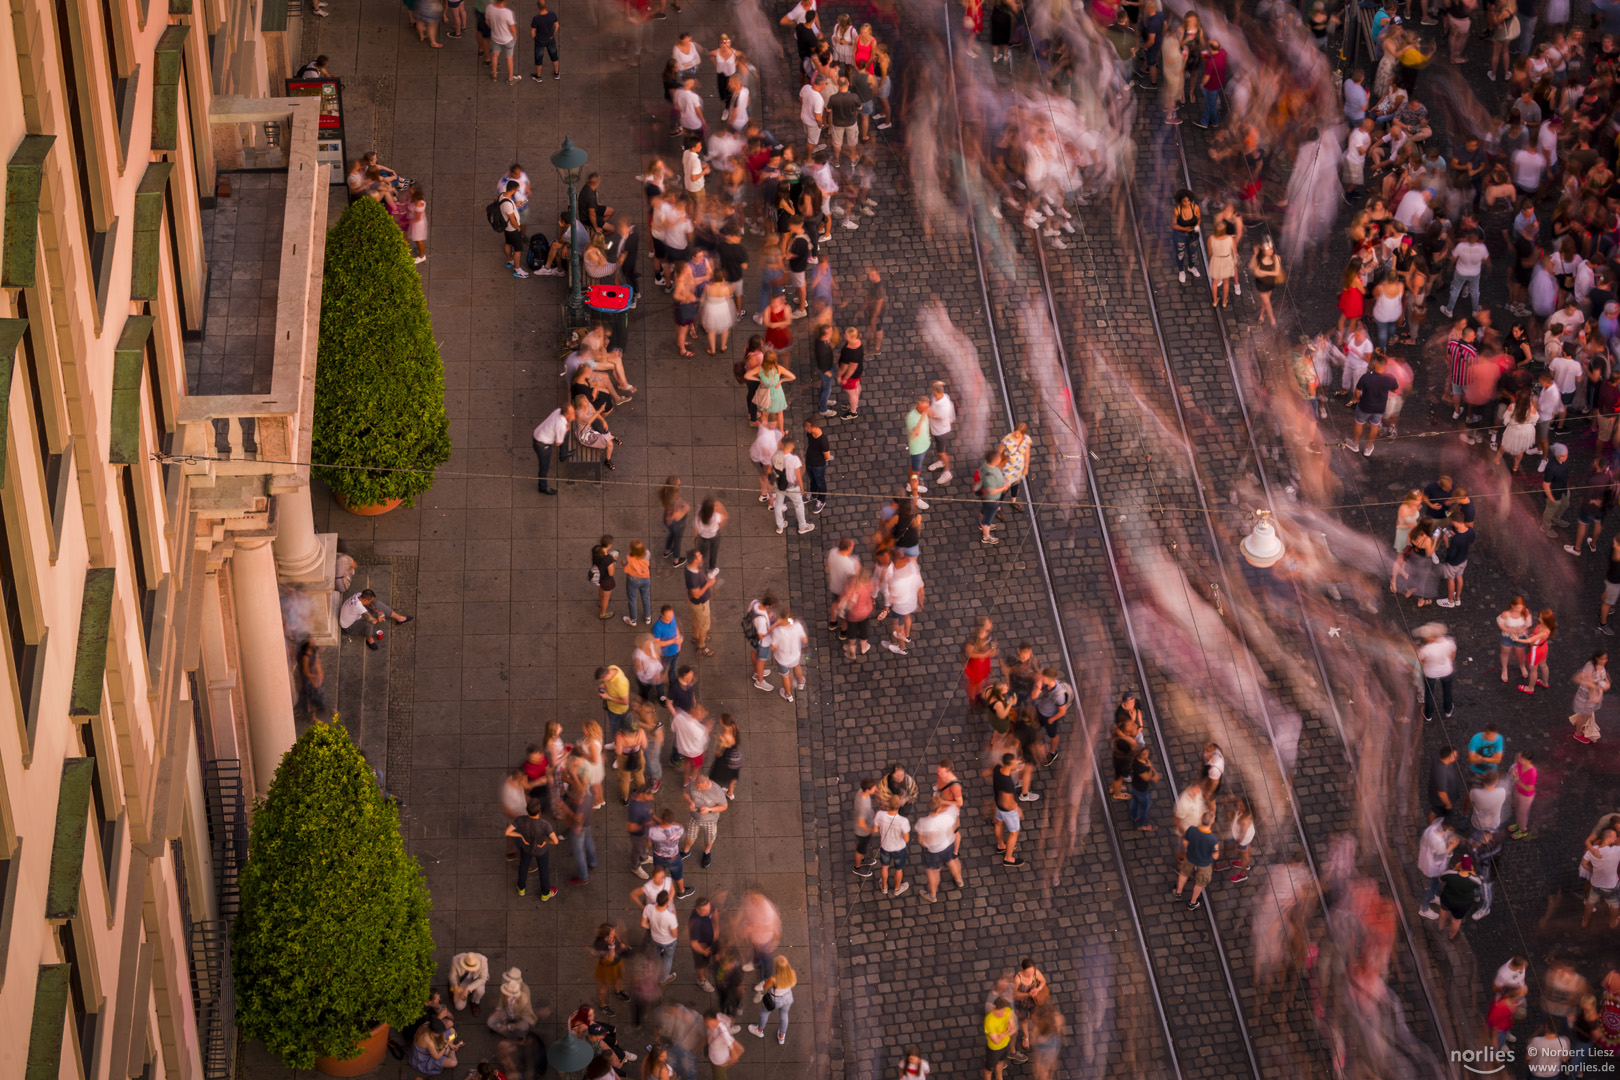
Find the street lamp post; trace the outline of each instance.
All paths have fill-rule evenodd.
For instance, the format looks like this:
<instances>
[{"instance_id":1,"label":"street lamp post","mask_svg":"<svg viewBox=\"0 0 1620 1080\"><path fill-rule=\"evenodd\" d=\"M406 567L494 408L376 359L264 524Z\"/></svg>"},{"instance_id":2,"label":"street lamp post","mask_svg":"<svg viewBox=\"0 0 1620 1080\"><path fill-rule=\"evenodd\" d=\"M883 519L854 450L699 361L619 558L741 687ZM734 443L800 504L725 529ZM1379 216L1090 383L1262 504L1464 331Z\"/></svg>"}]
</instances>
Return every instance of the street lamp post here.
<instances>
[{"instance_id":1,"label":"street lamp post","mask_svg":"<svg viewBox=\"0 0 1620 1080\"><path fill-rule=\"evenodd\" d=\"M589 154L574 145L566 135L562 147L549 159L567 187L569 203L570 281L568 313L570 325L583 325L584 305L582 283L582 253L578 244L574 242L578 225L577 187Z\"/></svg>"}]
</instances>

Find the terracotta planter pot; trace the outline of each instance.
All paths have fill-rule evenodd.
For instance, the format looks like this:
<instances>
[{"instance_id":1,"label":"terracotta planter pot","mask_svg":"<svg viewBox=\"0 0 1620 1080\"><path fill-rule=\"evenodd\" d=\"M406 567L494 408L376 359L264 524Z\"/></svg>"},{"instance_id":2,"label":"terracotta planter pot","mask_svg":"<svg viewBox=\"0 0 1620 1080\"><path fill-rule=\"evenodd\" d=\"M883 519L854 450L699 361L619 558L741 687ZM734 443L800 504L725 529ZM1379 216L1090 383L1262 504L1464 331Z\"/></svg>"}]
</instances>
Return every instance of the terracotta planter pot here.
<instances>
[{"instance_id":1,"label":"terracotta planter pot","mask_svg":"<svg viewBox=\"0 0 1620 1080\"><path fill-rule=\"evenodd\" d=\"M389 1026L383 1023L372 1030L371 1035L359 1044L360 1053L356 1057L346 1060L331 1058L319 1058L315 1064L316 1070L325 1075L336 1077L354 1077L373 1071L386 1057Z\"/></svg>"},{"instance_id":2,"label":"terracotta planter pot","mask_svg":"<svg viewBox=\"0 0 1620 1080\"><path fill-rule=\"evenodd\" d=\"M339 494L334 492L334 498L347 512L359 516L377 516L387 513L401 504L403 500L397 498L381 503L355 506L350 504Z\"/></svg>"}]
</instances>

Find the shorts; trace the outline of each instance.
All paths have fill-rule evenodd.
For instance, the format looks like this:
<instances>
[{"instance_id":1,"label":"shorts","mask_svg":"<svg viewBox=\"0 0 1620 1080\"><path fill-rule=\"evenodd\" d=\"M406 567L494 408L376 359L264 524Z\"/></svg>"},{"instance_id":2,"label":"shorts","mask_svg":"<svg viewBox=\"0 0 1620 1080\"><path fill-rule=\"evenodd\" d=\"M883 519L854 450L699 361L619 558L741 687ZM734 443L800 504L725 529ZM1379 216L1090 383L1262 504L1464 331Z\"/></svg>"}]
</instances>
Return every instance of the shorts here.
<instances>
[{"instance_id":1,"label":"shorts","mask_svg":"<svg viewBox=\"0 0 1620 1080\"><path fill-rule=\"evenodd\" d=\"M866 857L871 842L874 838L872 834L861 835L857 833L856 840L856 852L864 858Z\"/></svg>"},{"instance_id":2,"label":"shorts","mask_svg":"<svg viewBox=\"0 0 1620 1080\"><path fill-rule=\"evenodd\" d=\"M907 849L903 848L895 851L880 848L879 855L879 865L901 871L905 867L907 859Z\"/></svg>"},{"instance_id":3,"label":"shorts","mask_svg":"<svg viewBox=\"0 0 1620 1080\"><path fill-rule=\"evenodd\" d=\"M1578 513L1578 522L1589 526L1599 524L1602 519L1602 515L1601 510L1595 513L1591 509L1589 504L1583 500L1581 508Z\"/></svg>"},{"instance_id":4,"label":"shorts","mask_svg":"<svg viewBox=\"0 0 1620 1080\"><path fill-rule=\"evenodd\" d=\"M1127 757L1112 757L1113 777L1116 781L1129 780L1132 759Z\"/></svg>"},{"instance_id":5,"label":"shorts","mask_svg":"<svg viewBox=\"0 0 1620 1080\"><path fill-rule=\"evenodd\" d=\"M703 756L699 755L695 757L682 755L684 760L695 769L701 769L703 761ZM693 826L689 826L688 831L692 831Z\"/></svg>"},{"instance_id":6,"label":"shorts","mask_svg":"<svg viewBox=\"0 0 1620 1080\"><path fill-rule=\"evenodd\" d=\"M1467 564L1466 559L1462 564L1454 565L1441 563L1440 567L1441 575L1446 580L1457 580L1462 578Z\"/></svg>"},{"instance_id":7,"label":"shorts","mask_svg":"<svg viewBox=\"0 0 1620 1080\"><path fill-rule=\"evenodd\" d=\"M663 257L666 261L677 264L687 262L690 258L690 249L686 247L676 248L665 243Z\"/></svg>"},{"instance_id":8,"label":"shorts","mask_svg":"<svg viewBox=\"0 0 1620 1080\"><path fill-rule=\"evenodd\" d=\"M785 679L791 677L793 670L798 664L785 665L781 659L777 657L776 662L778 670Z\"/></svg>"},{"instance_id":9,"label":"shorts","mask_svg":"<svg viewBox=\"0 0 1620 1080\"><path fill-rule=\"evenodd\" d=\"M1456 397L1463 397L1466 391L1466 387L1462 384L1453 382L1449 384L1451 394Z\"/></svg>"},{"instance_id":10,"label":"shorts","mask_svg":"<svg viewBox=\"0 0 1620 1080\"><path fill-rule=\"evenodd\" d=\"M913 453L909 455L910 463L910 471L914 474L919 473L923 470L926 460L927 454L926 451L922 453Z\"/></svg>"},{"instance_id":11,"label":"shorts","mask_svg":"<svg viewBox=\"0 0 1620 1080\"><path fill-rule=\"evenodd\" d=\"M819 146L821 141L821 126L813 123L804 123L807 145L813 147Z\"/></svg>"},{"instance_id":12,"label":"shorts","mask_svg":"<svg viewBox=\"0 0 1620 1080\"><path fill-rule=\"evenodd\" d=\"M1191 879L1193 883L1201 887L1208 885L1212 879L1213 873L1213 865L1199 866L1193 866L1183 853L1177 860L1177 872L1179 876L1184 876Z\"/></svg>"},{"instance_id":13,"label":"shorts","mask_svg":"<svg viewBox=\"0 0 1620 1080\"><path fill-rule=\"evenodd\" d=\"M788 271L786 274L788 284L797 288L804 288L806 285L806 271Z\"/></svg>"},{"instance_id":14,"label":"shorts","mask_svg":"<svg viewBox=\"0 0 1620 1080\"><path fill-rule=\"evenodd\" d=\"M534 61L537 66L542 63L542 53L547 54L552 62L558 62L558 52L555 38L543 42L536 40L534 44Z\"/></svg>"},{"instance_id":15,"label":"shorts","mask_svg":"<svg viewBox=\"0 0 1620 1080\"><path fill-rule=\"evenodd\" d=\"M759 660L768 662L771 658L771 648L769 643L765 641L761 641L756 647L756 656Z\"/></svg>"},{"instance_id":16,"label":"shorts","mask_svg":"<svg viewBox=\"0 0 1620 1080\"><path fill-rule=\"evenodd\" d=\"M954 856L952 846L937 852L924 849L923 854L923 865L925 869L939 869L945 866Z\"/></svg>"},{"instance_id":17,"label":"shorts","mask_svg":"<svg viewBox=\"0 0 1620 1080\"><path fill-rule=\"evenodd\" d=\"M514 55L515 47L515 37L513 40L501 43L491 41L489 46L492 56L498 58L502 56L511 57Z\"/></svg>"},{"instance_id":18,"label":"shorts","mask_svg":"<svg viewBox=\"0 0 1620 1080\"><path fill-rule=\"evenodd\" d=\"M860 115L870 117L875 114L875 99L868 99L859 106L858 111Z\"/></svg>"},{"instance_id":19,"label":"shorts","mask_svg":"<svg viewBox=\"0 0 1620 1080\"><path fill-rule=\"evenodd\" d=\"M654 867L664 869L671 879L678 883L683 880L683 859L678 855L666 858L655 854L653 860Z\"/></svg>"},{"instance_id":20,"label":"shorts","mask_svg":"<svg viewBox=\"0 0 1620 1080\"><path fill-rule=\"evenodd\" d=\"M1009 1037L1008 1045L998 1049L987 1048L985 1054L983 1068L986 1072L993 1073L1000 1064L1008 1057L1012 1043Z\"/></svg>"},{"instance_id":21,"label":"shorts","mask_svg":"<svg viewBox=\"0 0 1620 1080\"><path fill-rule=\"evenodd\" d=\"M948 444L949 433L935 433L930 431L931 450L938 459L949 455Z\"/></svg>"},{"instance_id":22,"label":"shorts","mask_svg":"<svg viewBox=\"0 0 1620 1080\"><path fill-rule=\"evenodd\" d=\"M667 248L663 240L655 237L651 240L652 253L654 258L659 261L664 261L667 257Z\"/></svg>"},{"instance_id":23,"label":"shorts","mask_svg":"<svg viewBox=\"0 0 1620 1080\"><path fill-rule=\"evenodd\" d=\"M519 252L523 251L526 245L525 235L522 232L510 230L505 230L503 238L505 246Z\"/></svg>"},{"instance_id":24,"label":"shorts","mask_svg":"<svg viewBox=\"0 0 1620 1080\"><path fill-rule=\"evenodd\" d=\"M1368 413L1357 407L1354 412L1354 422L1358 425L1371 425L1375 427L1381 424L1384 416L1383 412L1375 413Z\"/></svg>"},{"instance_id":25,"label":"shorts","mask_svg":"<svg viewBox=\"0 0 1620 1080\"><path fill-rule=\"evenodd\" d=\"M1008 810L997 809L995 813L996 820L1006 828L1009 833L1017 833L1022 828L1019 813L1016 809Z\"/></svg>"},{"instance_id":26,"label":"shorts","mask_svg":"<svg viewBox=\"0 0 1620 1080\"><path fill-rule=\"evenodd\" d=\"M1587 901L1594 907L1599 897L1613 910L1620 910L1620 887L1609 888L1605 889L1590 883Z\"/></svg>"},{"instance_id":27,"label":"shorts","mask_svg":"<svg viewBox=\"0 0 1620 1080\"><path fill-rule=\"evenodd\" d=\"M476 11L476 31L479 37L488 40L490 33L490 29L483 10Z\"/></svg>"},{"instance_id":28,"label":"shorts","mask_svg":"<svg viewBox=\"0 0 1620 1080\"><path fill-rule=\"evenodd\" d=\"M860 378L853 378L845 380L841 383L842 388L847 391L859 389L861 381Z\"/></svg>"},{"instance_id":29,"label":"shorts","mask_svg":"<svg viewBox=\"0 0 1620 1080\"><path fill-rule=\"evenodd\" d=\"M831 128L831 142L834 149L845 147L853 149L858 146L858 128L854 125L841 127L836 125Z\"/></svg>"},{"instance_id":30,"label":"shorts","mask_svg":"<svg viewBox=\"0 0 1620 1080\"><path fill-rule=\"evenodd\" d=\"M1605 582L1602 604L1613 607L1620 603L1620 583Z\"/></svg>"},{"instance_id":31,"label":"shorts","mask_svg":"<svg viewBox=\"0 0 1620 1080\"><path fill-rule=\"evenodd\" d=\"M620 959L611 963L598 961L595 968L595 981L600 986L609 987L618 985L622 981L623 963Z\"/></svg>"},{"instance_id":32,"label":"shorts","mask_svg":"<svg viewBox=\"0 0 1620 1080\"><path fill-rule=\"evenodd\" d=\"M1043 716L1037 713L1037 720L1043 734L1049 739L1055 737L1057 733L1056 729L1058 721L1055 718Z\"/></svg>"}]
</instances>

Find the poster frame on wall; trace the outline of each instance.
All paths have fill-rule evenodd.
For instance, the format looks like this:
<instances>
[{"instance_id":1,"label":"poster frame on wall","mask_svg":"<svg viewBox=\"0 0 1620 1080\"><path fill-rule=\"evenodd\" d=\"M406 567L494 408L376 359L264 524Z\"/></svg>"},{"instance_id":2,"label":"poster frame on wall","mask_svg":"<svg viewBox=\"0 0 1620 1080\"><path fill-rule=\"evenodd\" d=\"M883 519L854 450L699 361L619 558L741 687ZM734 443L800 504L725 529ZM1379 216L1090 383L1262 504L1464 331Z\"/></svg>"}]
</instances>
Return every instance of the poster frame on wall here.
<instances>
[{"instance_id":1,"label":"poster frame on wall","mask_svg":"<svg viewBox=\"0 0 1620 1080\"><path fill-rule=\"evenodd\" d=\"M288 78L285 83L287 97L319 97L322 103L317 136L317 161L330 165L329 175L330 184L344 184L348 158L346 148L341 78Z\"/></svg>"}]
</instances>

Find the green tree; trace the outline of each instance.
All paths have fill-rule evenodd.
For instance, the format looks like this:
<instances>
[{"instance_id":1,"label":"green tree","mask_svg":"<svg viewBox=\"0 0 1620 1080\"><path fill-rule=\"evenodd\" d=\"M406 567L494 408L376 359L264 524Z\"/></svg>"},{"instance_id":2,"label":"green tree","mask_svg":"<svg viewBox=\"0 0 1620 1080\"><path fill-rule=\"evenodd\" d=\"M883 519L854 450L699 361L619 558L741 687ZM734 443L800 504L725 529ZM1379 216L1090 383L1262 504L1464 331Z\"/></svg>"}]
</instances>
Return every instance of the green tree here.
<instances>
[{"instance_id":1,"label":"green tree","mask_svg":"<svg viewBox=\"0 0 1620 1080\"><path fill-rule=\"evenodd\" d=\"M443 368L421 283L405 237L382 204L366 197L350 205L326 241L312 446L313 471L349 506L365 506L402 498L407 505L432 486L434 470L451 456L449 425L445 412Z\"/></svg>"},{"instance_id":2,"label":"green tree","mask_svg":"<svg viewBox=\"0 0 1620 1080\"><path fill-rule=\"evenodd\" d=\"M377 1022L400 1028L416 1020L428 995L434 968L429 898L417 861L405 851L396 805L388 799L344 726L336 720L312 725L282 759L266 797L257 804L251 830L249 858L240 879L241 904L232 945L238 1025L247 1037L258 1039L293 1068L310 1068L318 1057L349 1058Z\"/></svg>"}]
</instances>

